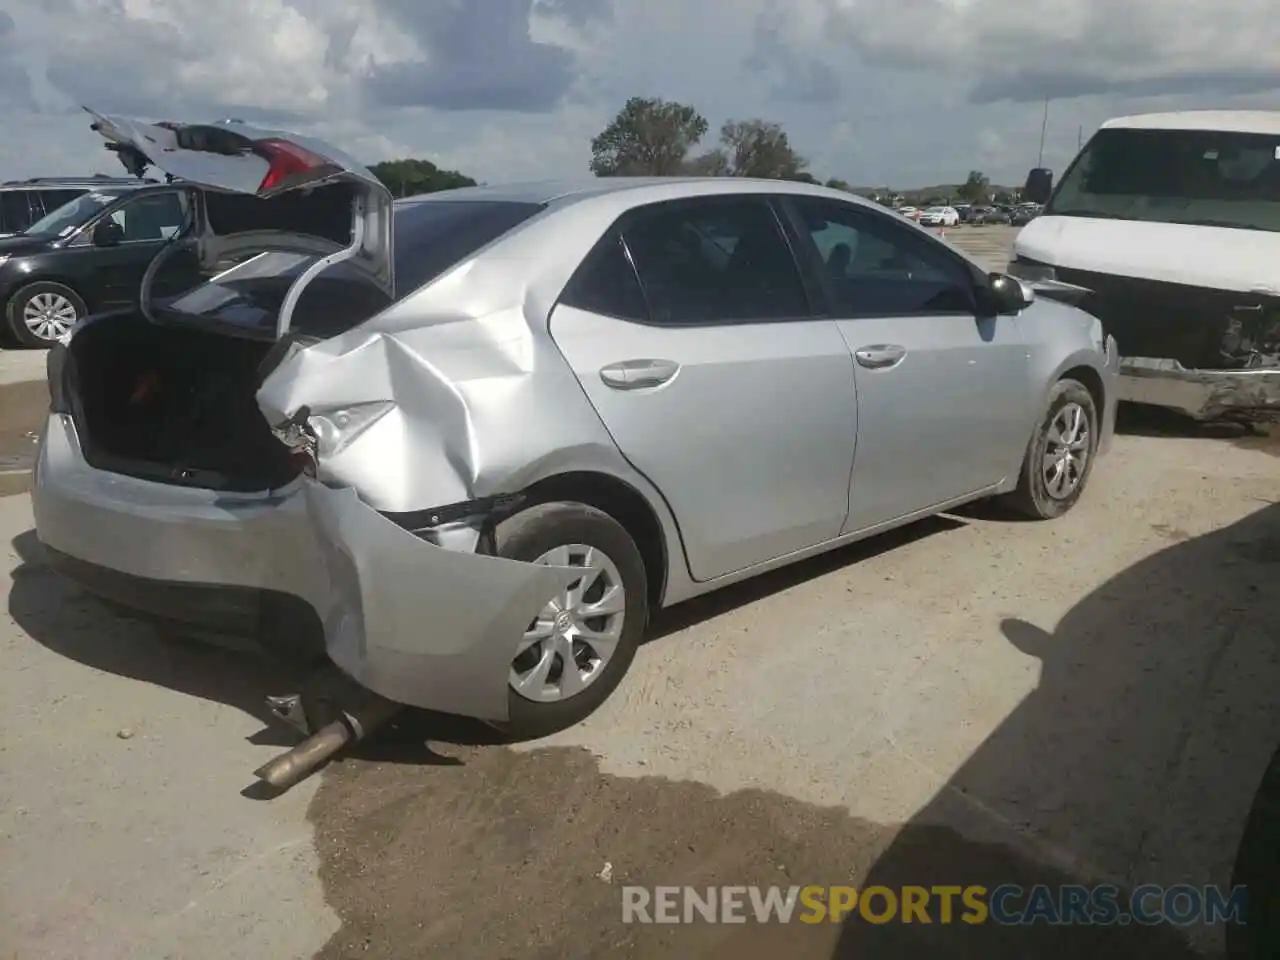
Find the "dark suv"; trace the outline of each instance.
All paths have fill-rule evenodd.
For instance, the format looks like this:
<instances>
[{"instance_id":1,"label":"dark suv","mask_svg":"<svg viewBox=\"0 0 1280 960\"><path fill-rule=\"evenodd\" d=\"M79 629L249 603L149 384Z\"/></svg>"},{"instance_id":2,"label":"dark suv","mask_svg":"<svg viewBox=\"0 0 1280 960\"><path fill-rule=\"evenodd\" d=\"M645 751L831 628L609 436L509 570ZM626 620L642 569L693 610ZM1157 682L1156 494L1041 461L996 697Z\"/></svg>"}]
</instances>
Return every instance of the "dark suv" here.
<instances>
[{"instance_id":1,"label":"dark suv","mask_svg":"<svg viewBox=\"0 0 1280 960\"><path fill-rule=\"evenodd\" d=\"M0 183L0 237L17 234L62 205L96 188L121 184L130 185L142 183L132 178L118 178L100 176L83 178L43 177Z\"/></svg>"},{"instance_id":2,"label":"dark suv","mask_svg":"<svg viewBox=\"0 0 1280 960\"><path fill-rule=\"evenodd\" d=\"M85 315L135 303L145 270L168 239L181 229L190 213L190 195L179 187L142 181L104 180L28 226L22 233L0 239L0 319L21 346L50 347ZM170 282L177 284L174 293L187 289L193 281L178 258L155 282L156 293L162 296Z\"/></svg>"}]
</instances>

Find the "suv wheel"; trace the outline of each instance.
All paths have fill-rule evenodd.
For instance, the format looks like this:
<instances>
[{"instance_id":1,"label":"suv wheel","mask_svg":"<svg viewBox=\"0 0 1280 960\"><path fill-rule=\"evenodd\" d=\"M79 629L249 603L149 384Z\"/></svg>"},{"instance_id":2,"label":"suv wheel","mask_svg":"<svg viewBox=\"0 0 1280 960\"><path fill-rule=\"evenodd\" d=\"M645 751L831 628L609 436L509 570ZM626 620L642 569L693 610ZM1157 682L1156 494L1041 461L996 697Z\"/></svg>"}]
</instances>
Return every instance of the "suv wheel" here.
<instances>
[{"instance_id":1,"label":"suv wheel","mask_svg":"<svg viewBox=\"0 0 1280 960\"><path fill-rule=\"evenodd\" d=\"M40 281L21 288L10 298L6 313L10 332L20 345L33 348L50 348L87 314L84 302L73 290L59 283Z\"/></svg>"}]
</instances>

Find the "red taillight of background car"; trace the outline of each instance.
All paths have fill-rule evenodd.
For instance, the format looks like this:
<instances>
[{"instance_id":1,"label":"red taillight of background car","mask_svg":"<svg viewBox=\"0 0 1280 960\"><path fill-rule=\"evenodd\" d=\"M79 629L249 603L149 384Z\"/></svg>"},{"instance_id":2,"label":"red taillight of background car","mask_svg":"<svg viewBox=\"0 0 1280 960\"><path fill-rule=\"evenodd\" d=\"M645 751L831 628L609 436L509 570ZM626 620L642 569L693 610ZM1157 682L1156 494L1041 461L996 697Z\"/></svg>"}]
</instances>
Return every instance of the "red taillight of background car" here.
<instances>
[{"instance_id":1,"label":"red taillight of background car","mask_svg":"<svg viewBox=\"0 0 1280 960\"><path fill-rule=\"evenodd\" d=\"M254 152L268 161L269 168L258 189L259 194L281 185L284 181L315 171L328 165L328 161L323 157L289 141L276 139L254 141Z\"/></svg>"}]
</instances>

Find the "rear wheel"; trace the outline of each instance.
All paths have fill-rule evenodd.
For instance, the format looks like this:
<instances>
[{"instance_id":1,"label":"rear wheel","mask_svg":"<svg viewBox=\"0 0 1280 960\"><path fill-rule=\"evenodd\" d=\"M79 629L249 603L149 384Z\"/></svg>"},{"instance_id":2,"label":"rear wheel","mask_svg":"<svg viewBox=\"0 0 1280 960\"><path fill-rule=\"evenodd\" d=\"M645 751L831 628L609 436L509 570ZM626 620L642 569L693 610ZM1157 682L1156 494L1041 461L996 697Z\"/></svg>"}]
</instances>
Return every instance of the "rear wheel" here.
<instances>
[{"instance_id":1,"label":"rear wheel","mask_svg":"<svg viewBox=\"0 0 1280 960\"><path fill-rule=\"evenodd\" d=\"M580 503L559 502L537 505L500 523L495 532L497 554L507 559L558 566L582 567L584 575L567 589L545 599L520 640L509 673L509 721L499 727L512 738L525 739L548 735L585 719L607 699L627 672L648 622L647 582L642 556L626 529L605 512Z\"/></svg>"},{"instance_id":2,"label":"rear wheel","mask_svg":"<svg viewBox=\"0 0 1280 960\"><path fill-rule=\"evenodd\" d=\"M1007 504L1016 511L1034 519L1054 519L1067 513L1080 498L1092 469L1098 441L1098 415L1093 398L1086 387L1076 380L1064 379L1054 385L1047 406L1028 447L1017 489L1006 498Z\"/></svg>"},{"instance_id":3,"label":"rear wheel","mask_svg":"<svg viewBox=\"0 0 1280 960\"><path fill-rule=\"evenodd\" d=\"M32 348L51 347L70 331L77 322L85 316L87 311L83 300L70 288L59 283L40 281L21 288L10 298L6 312L10 332L19 345Z\"/></svg>"}]
</instances>

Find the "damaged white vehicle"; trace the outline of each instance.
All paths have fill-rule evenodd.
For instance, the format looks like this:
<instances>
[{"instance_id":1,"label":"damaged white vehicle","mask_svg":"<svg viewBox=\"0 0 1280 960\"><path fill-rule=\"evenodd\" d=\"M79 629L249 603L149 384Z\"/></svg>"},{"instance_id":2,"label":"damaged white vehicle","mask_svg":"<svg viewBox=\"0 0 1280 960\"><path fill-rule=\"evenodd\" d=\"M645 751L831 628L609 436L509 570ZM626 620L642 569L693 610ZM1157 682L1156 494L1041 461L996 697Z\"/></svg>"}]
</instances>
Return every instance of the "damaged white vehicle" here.
<instances>
[{"instance_id":1,"label":"damaged white vehicle","mask_svg":"<svg viewBox=\"0 0 1280 960\"><path fill-rule=\"evenodd\" d=\"M37 531L55 568L119 604L226 633L250 634L299 663L326 660L383 709L398 703L484 719L521 736L550 732L587 716L626 673L653 610L971 500L1002 494L1034 517L1059 517L1077 501L1114 427L1116 351L1092 317L982 268L912 224L837 191L800 184L736 179L595 180L576 187L473 188L396 202L368 171L326 143L240 124L154 125L95 115L95 126L134 174L158 167L189 200L191 219L147 271L139 308L90 318L50 354L51 415L40 446L34 496ZM368 724L343 695L278 697L276 710L314 737L263 779L287 784ZM178 296L152 296L159 274L196 260L206 279Z\"/></svg>"}]
</instances>

